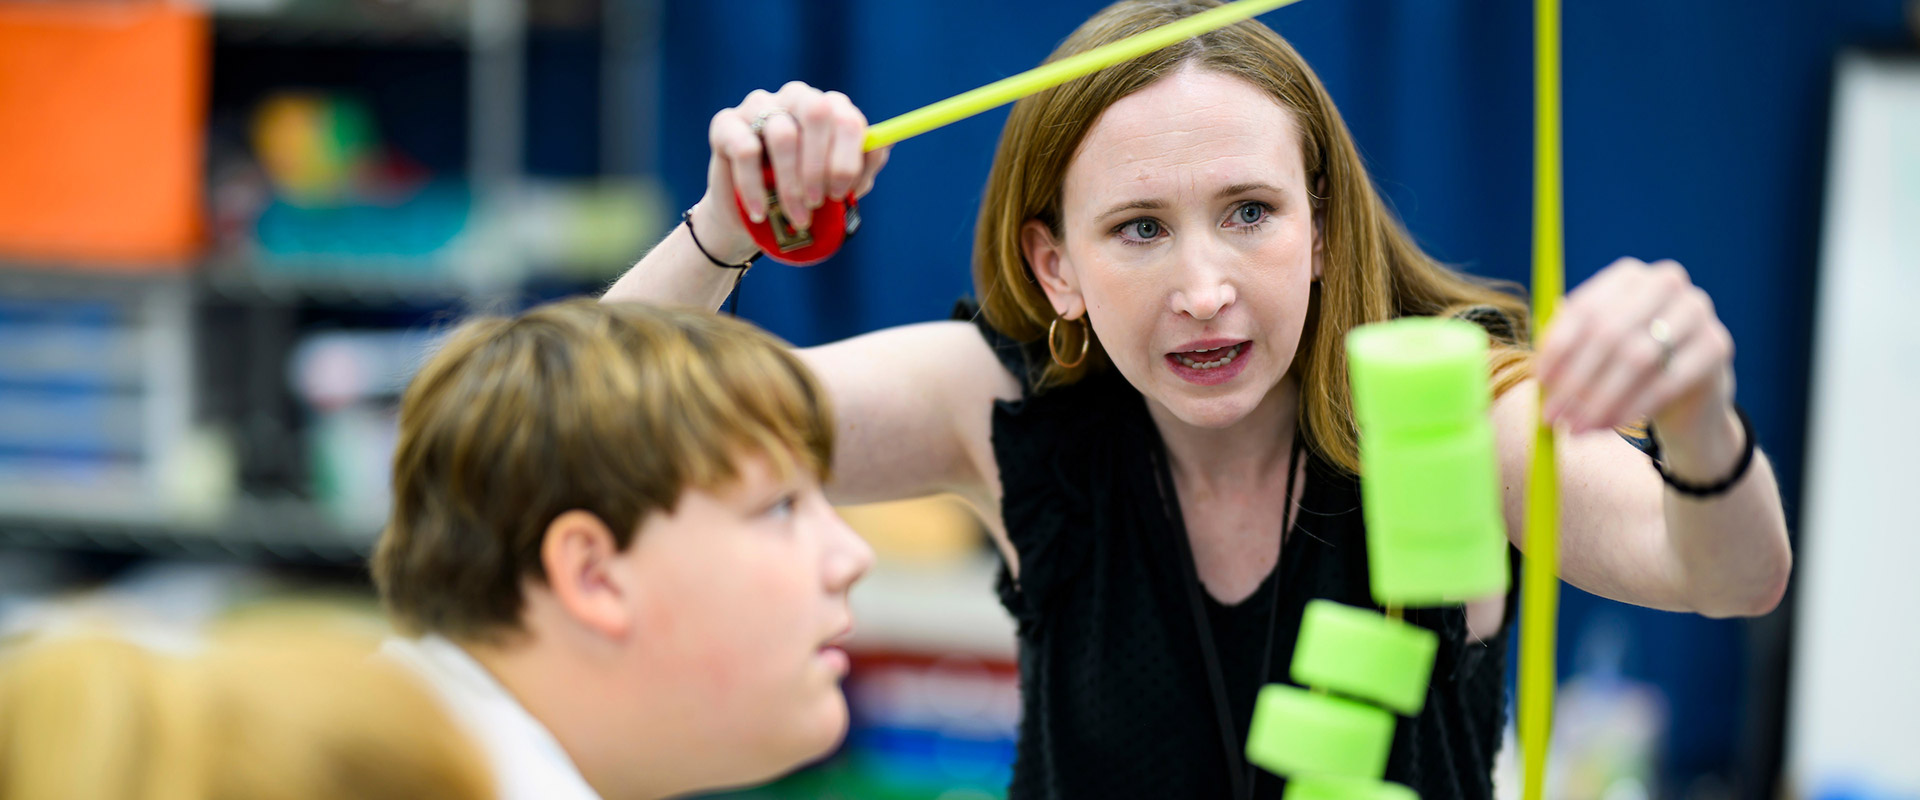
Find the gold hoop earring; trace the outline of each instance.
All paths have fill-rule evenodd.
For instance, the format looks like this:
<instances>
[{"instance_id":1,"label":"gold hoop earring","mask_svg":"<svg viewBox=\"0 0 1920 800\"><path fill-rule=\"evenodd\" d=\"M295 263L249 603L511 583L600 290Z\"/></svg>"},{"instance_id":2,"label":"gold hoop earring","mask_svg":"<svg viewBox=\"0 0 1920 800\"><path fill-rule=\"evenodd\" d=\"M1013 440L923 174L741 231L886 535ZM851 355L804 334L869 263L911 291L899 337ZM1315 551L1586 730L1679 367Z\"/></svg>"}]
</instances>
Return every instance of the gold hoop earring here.
<instances>
[{"instance_id":1,"label":"gold hoop earring","mask_svg":"<svg viewBox=\"0 0 1920 800\"><path fill-rule=\"evenodd\" d=\"M1049 351L1053 361L1061 367L1069 369L1079 366L1085 359L1088 353L1090 345L1090 334L1084 318L1074 321L1079 322L1082 330L1082 343L1077 357L1071 362L1064 361L1060 354L1060 349L1056 343L1055 331L1057 324L1062 318L1057 316L1049 325L1048 332L1048 341Z\"/></svg>"}]
</instances>

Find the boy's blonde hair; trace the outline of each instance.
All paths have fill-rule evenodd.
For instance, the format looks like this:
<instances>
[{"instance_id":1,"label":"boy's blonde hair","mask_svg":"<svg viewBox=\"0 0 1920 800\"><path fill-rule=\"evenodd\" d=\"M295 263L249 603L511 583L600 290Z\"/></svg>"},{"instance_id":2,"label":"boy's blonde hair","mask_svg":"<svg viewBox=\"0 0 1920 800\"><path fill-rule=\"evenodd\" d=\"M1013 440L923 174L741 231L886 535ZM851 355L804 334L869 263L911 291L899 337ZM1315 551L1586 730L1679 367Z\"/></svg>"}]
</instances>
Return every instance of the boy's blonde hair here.
<instances>
[{"instance_id":1,"label":"boy's blonde hair","mask_svg":"<svg viewBox=\"0 0 1920 800\"><path fill-rule=\"evenodd\" d=\"M738 478L742 457L766 456L782 476L802 469L824 480L831 461L832 423L824 391L797 357L779 340L743 322L702 311L576 300L539 307L513 318L475 318L456 329L416 376L403 397L393 479L394 508L372 562L373 578L396 625L411 634L434 633L476 642L519 629L523 579L544 580L540 543L551 521L569 510L584 510L604 521L624 550L649 513L671 513L686 489L714 490Z\"/></svg>"}]
</instances>

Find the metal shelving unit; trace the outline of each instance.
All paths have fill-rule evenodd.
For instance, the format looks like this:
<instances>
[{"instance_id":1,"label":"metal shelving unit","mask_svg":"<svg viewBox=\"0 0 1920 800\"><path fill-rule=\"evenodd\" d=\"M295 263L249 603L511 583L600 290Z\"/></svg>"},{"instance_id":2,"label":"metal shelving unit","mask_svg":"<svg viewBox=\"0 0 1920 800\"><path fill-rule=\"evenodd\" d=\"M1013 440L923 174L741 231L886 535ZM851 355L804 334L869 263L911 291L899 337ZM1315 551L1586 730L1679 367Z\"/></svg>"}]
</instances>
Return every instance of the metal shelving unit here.
<instances>
[{"instance_id":1,"label":"metal shelving unit","mask_svg":"<svg viewBox=\"0 0 1920 800\"><path fill-rule=\"evenodd\" d=\"M288 48L452 48L464 51L468 116L466 177L474 195L472 214L458 252L435 260L322 257L265 261L244 255L218 255L201 264L159 271L56 264L0 264L0 298L30 303L69 301L113 307L128 322L120 338L138 346L137 371L125 396L136 399L141 446L135 456L76 471L21 457L10 465L0 458L0 546L343 565L361 564L378 534L336 521L315 501L302 496L299 413L287 389L287 361L304 323L318 309L351 314L396 309L500 308L517 294L525 260L502 225L522 184L527 0L228 0L212 4L214 46ZM239 463L211 467L235 472L235 490L181 496L180 471L209 468L193 440L208 427L227 429Z\"/></svg>"},{"instance_id":2,"label":"metal shelving unit","mask_svg":"<svg viewBox=\"0 0 1920 800\"><path fill-rule=\"evenodd\" d=\"M23 513L128 518L160 504L170 462L189 434L195 357L189 339L191 290L178 274L120 273L16 265L0 273L0 294L7 306L0 317L0 471L0 515Z\"/></svg>"},{"instance_id":3,"label":"metal shelving unit","mask_svg":"<svg viewBox=\"0 0 1920 800\"><path fill-rule=\"evenodd\" d=\"M234 504L220 520L193 522L127 518L116 519L93 515L11 512L0 516L0 548L77 550L132 555L358 568L371 553L378 531L354 531L330 521L308 501L291 497L274 498L248 498Z\"/></svg>"},{"instance_id":4,"label":"metal shelving unit","mask_svg":"<svg viewBox=\"0 0 1920 800\"><path fill-rule=\"evenodd\" d=\"M438 262L371 260L338 261L317 259L303 260L276 259L272 269L259 269L259 262L241 258L225 258L205 262L193 277L197 285L211 298L239 304L292 306L305 303L356 306L412 305L457 305L478 298L502 297L513 293L507 286L460 279Z\"/></svg>"},{"instance_id":5,"label":"metal shelving unit","mask_svg":"<svg viewBox=\"0 0 1920 800\"><path fill-rule=\"evenodd\" d=\"M141 428L146 441L142 459L108 479L63 483L29 468L45 484L13 480L0 461L0 547L358 565L378 533L334 518L312 492L303 409L289 390L288 363L312 319L418 315L449 320L471 311L511 310L530 290L528 259L505 225L522 193L528 27L533 13L554 24L578 24L582 2L556 23L552 8L523 0L214 0L212 46L337 53L340 49L457 51L465 64L467 184L473 192L472 214L455 249L431 258L255 256L244 249L217 253L196 264L153 270L81 265L0 263L0 299L77 298L131 309L124 339L137 342ZM658 99L658 0L598 0L603 105L600 162L607 175L639 175L650 165ZM204 468L208 433L224 434L232 488L179 495L181 472Z\"/></svg>"},{"instance_id":6,"label":"metal shelving unit","mask_svg":"<svg viewBox=\"0 0 1920 800\"><path fill-rule=\"evenodd\" d=\"M260 7L221 5L214 8L217 35L224 41L288 45L355 45L378 46L409 45L460 46L467 43L470 32L466 2L433 4L413 3L391 3L295 2L282 7Z\"/></svg>"}]
</instances>

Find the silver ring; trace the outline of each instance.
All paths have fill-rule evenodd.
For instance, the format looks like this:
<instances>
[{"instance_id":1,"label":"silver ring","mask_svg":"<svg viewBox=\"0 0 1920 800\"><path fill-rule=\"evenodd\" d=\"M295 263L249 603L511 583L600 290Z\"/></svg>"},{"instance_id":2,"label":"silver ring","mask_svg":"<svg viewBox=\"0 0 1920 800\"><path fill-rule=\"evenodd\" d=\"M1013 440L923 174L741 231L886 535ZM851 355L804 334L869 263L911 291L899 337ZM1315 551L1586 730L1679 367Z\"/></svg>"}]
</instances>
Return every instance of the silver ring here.
<instances>
[{"instance_id":1,"label":"silver ring","mask_svg":"<svg viewBox=\"0 0 1920 800\"><path fill-rule=\"evenodd\" d=\"M1676 348L1670 325L1662 318L1656 318L1650 321L1647 329L1648 335L1660 346L1659 367L1663 372L1667 369L1672 359Z\"/></svg>"},{"instance_id":2,"label":"silver ring","mask_svg":"<svg viewBox=\"0 0 1920 800\"><path fill-rule=\"evenodd\" d=\"M784 115L790 119L794 119L790 111L782 107L774 107L759 112L750 124L751 131L757 136L762 134L766 122L772 117L778 115Z\"/></svg>"}]
</instances>

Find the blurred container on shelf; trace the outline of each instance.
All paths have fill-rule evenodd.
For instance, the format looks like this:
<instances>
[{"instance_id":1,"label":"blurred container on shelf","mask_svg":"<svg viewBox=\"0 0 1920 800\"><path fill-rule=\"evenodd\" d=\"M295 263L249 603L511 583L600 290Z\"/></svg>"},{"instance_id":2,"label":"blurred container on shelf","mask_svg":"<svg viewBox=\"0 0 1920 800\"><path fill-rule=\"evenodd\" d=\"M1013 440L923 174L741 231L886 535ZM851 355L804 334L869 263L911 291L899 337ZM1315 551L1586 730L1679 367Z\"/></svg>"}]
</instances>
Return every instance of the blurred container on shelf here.
<instances>
[{"instance_id":1,"label":"blurred container on shelf","mask_svg":"<svg viewBox=\"0 0 1920 800\"><path fill-rule=\"evenodd\" d=\"M421 265L446 252L467 225L474 203L468 186L460 180L437 176L381 142L371 110L348 94L289 90L268 95L254 111L251 126L252 153L272 188L272 199L256 211L251 240L267 270L289 260L334 259L344 264L372 260L387 266L419 259Z\"/></svg>"},{"instance_id":2,"label":"blurred container on shelf","mask_svg":"<svg viewBox=\"0 0 1920 800\"><path fill-rule=\"evenodd\" d=\"M397 415L388 410L359 406L351 406L322 414L308 432L313 478L312 496L330 520L341 527L358 531L377 531L382 528L391 507L390 472L389 466L397 439Z\"/></svg>"},{"instance_id":3,"label":"blurred container on shelf","mask_svg":"<svg viewBox=\"0 0 1920 800\"><path fill-rule=\"evenodd\" d=\"M76 265L107 264L126 269L181 269L203 250L202 157L206 124L209 24L205 13L192 5L164 0L44 2L0 0L0 257Z\"/></svg>"},{"instance_id":4,"label":"blurred container on shelf","mask_svg":"<svg viewBox=\"0 0 1920 800\"><path fill-rule=\"evenodd\" d=\"M644 177L627 178L610 176L594 180L530 179L524 182L512 219L518 249L537 272L596 282L611 282L666 233L668 221L678 222L667 206L666 190L655 179Z\"/></svg>"},{"instance_id":5,"label":"blurred container on shelf","mask_svg":"<svg viewBox=\"0 0 1920 800\"><path fill-rule=\"evenodd\" d=\"M525 179L485 196L463 177L433 173L379 139L379 121L368 106L348 93L290 89L269 94L252 109L245 152L229 145L217 151L211 196L220 268L238 269L264 282L448 284L494 294L533 278L553 276L584 281L610 280L664 232L665 190L649 178Z\"/></svg>"},{"instance_id":6,"label":"blurred container on shelf","mask_svg":"<svg viewBox=\"0 0 1920 800\"><path fill-rule=\"evenodd\" d=\"M1011 618L1000 606L993 586L1001 567L971 509L951 494L913 500L845 507L839 512L876 549L877 565L850 595L857 628L848 645L855 665L846 686L852 718L847 741L835 759L812 771L752 795L756 797L808 797L822 787L836 795L893 800L946 800L1003 798L1009 781L1021 712L1016 659L1016 632Z\"/></svg>"},{"instance_id":7,"label":"blurred container on shelf","mask_svg":"<svg viewBox=\"0 0 1920 800\"><path fill-rule=\"evenodd\" d=\"M230 430L219 422L202 422L192 425L171 451L161 468L158 488L165 517L185 526L207 529L217 526L227 519L240 499L238 447Z\"/></svg>"},{"instance_id":8,"label":"blurred container on shelf","mask_svg":"<svg viewBox=\"0 0 1920 800\"><path fill-rule=\"evenodd\" d=\"M295 348L288 375L291 388L314 417L307 433L312 498L340 527L366 532L381 529L391 506L391 461L398 434L397 398L439 338L433 331L406 330L330 331L307 335Z\"/></svg>"},{"instance_id":9,"label":"blurred container on shelf","mask_svg":"<svg viewBox=\"0 0 1920 800\"><path fill-rule=\"evenodd\" d=\"M1021 713L1017 668L1010 662L949 655L931 657L865 656L857 661L855 677L848 685L853 720L844 754L852 771L863 775L866 783L893 796L944 797L955 791L971 791L987 797L1003 797L1010 778Z\"/></svg>"},{"instance_id":10,"label":"blurred container on shelf","mask_svg":"<svg viewBox=\"0 0 1920 800\"><path fill-rule=\"evenodd\" d=\"M414 261L424 266L434 264L467 226L474 202L466 185L455 181L432 181L399 198L384 202L368 201L329 206L308 206L278 200L264 209L256 224L255 234L262 268L273 269L279 264L317 259L332 259L344 265L368 261L389 268L394 264Z\"/></svg>"},{"instance_id":11,"label":"blurred container on shelf","mask_svg":"<svg viewBox=\"0 0 1920 800\"><path fill-rule=\"evenodd\" d=\"M245 147L226 141L215 142L211 212L221 264L237 263L262 275L316 280L395 279L445 279L464 258L461 240L475 213L476 199L465 179L433 173L381 139L375 113L351 92L285 89L266 94L249 112Z\"/></svg>"},{"instance_id":12,"label":"blurred container on shelf","mask_svg":"<svg viewBox=\"0 0 1920 800\"><path fill-rule=\"evenodd\" d=\"M553 278L595 288L615 278L667 230L663 191L653 181L611 179L599 181L527 180L504 202L484 205L465 183L436 178L403 199L384 205L370 203L318 208L275 200L265 205L239 238L226 242L214 268L268 285L299 283L315 286L445 286L476 295L512 294L512 288L530 280Z\"/></svg>"},{"instance_id":13,"label":"blurred container on shelf","mask_svg":"<svg viewBox=\"0 0 1920 800\"><path fill-rule=\"evenodd\" d=\"M188 298L185 287L177 281L154 281L126 291L99 294L82 282L30 279L11 274L0 286L0 511L47 516L75 516L150 521L166 516L169 474L191 429L191 356L187 333Z\"/></svg>"},{"instance_id":14,"label":"blurred container on shelf","mask_svg":"<svg viewBox=\"0 0 1920 800\"><path fill-rule=\"evenodd\" d=\"M849 732L841 750L823 762L761 788L715 796L732 800L812 800L823 797L856 797L865 800L1000 800L1010 781L1021 713L1017 666L1009 660L924 652L888 652L857 651L845 686L851 715Z\"/></svg>"},{"instance_id":15,"label":"blurred container on shelf","mask_svg":"<svg viewBox=\"0 0 1920 800\"><path fill-rule=\"evenodd\" d=\"M1612 616L1599 618L1587 626L1578 647L1574 673L1563 680L1557 691L1548 794L1569 800L1642 800L1659 793L1658 753L1667 726L1668 702L1658 687L1624 674L1631 632L1624 620Z\"/></svg>"},{"instance_id":16,"label":"blurred container on shelf","mask_svg":"<svg viewBox=\"0 0 1920 800\"><path fill-rule=\"evenodd\" d=\"M371 115L365 104L346 97L317 92L283 91L267 97L256 109L251 124L251 143L265 173L282 199L299 207L328 207L346 204L367 189L362 187L375 179L378 142Z\"/></svg>"},{"instance_id":17,"label":"blurred container on shelf","mask_svg":"<svg viewBox=\"0 0 1920 800\"><path fill-rule=\"evenodd\" d=\"M1920 800L1920 796L1910 792L1903 792L1890 787L1865 780L1842 780L1836 779L1816 788L1808 800Z\"/></svg>"}]
</instances>

